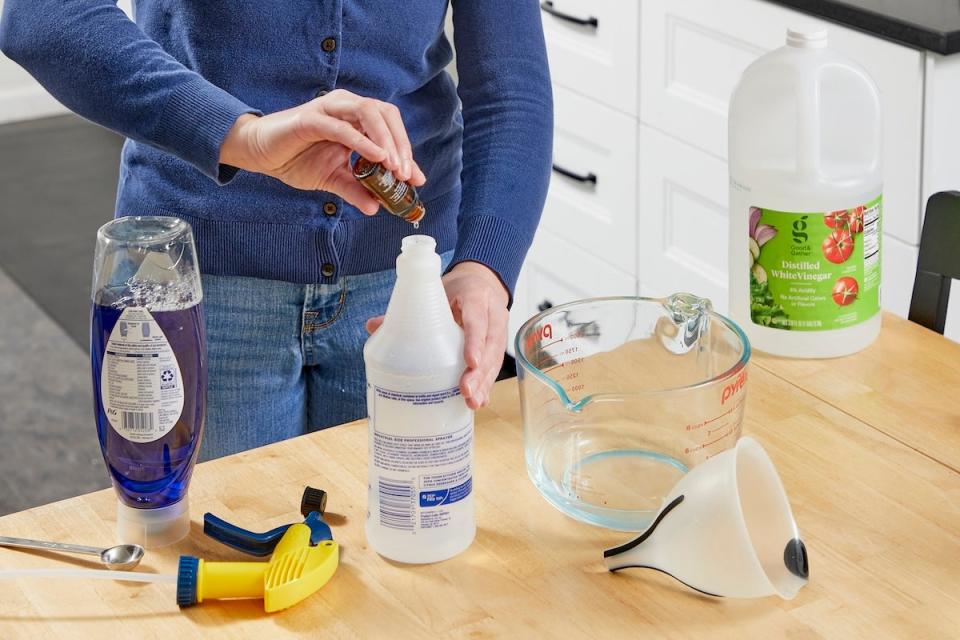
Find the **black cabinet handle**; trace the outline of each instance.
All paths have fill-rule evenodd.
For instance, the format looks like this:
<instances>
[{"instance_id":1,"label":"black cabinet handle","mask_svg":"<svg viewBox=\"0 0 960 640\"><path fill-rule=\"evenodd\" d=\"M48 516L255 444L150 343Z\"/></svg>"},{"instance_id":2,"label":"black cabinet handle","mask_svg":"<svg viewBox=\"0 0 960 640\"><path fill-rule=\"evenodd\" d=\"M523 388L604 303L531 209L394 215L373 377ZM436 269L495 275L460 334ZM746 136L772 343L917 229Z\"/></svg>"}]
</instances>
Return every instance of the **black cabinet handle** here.
<instances>
[{"instance_id":1,"label":"black cabinet handle","mask_svg":"<svg viewBox=\"0 0 960 640\"><path fill-rule=\"evenodd\" d=\"M553 307L553 303L548 300L549 299L544 299L541 303L537 305L538 311L542 312Z\"/></svg>"},{"instance_id":2,"label":"black cabinet handle","mask_svg":"<svg viewBox=\"0 0 960 640\"><path fill-rule=\"evenodd\" d=\"M580 25L591 26L595 28L598 27L598 19L595 17L581 18L567 14L566 14L555 9L552 0L543 0L540 4L540 8L544 11L558 18Z\"/></svg>"},{"instance_id":3,"label":"black cabinet handle","mask_svg":"<svg viewBox=\"0 0 960 640\"><path fill-rule=\"evenodd\" d=\"M597 184L597 175L591 172L590 172L585 175L576 173L553 163L552 167L553 171L561 175L579 182Z\"/></svg>"}]
</instances>

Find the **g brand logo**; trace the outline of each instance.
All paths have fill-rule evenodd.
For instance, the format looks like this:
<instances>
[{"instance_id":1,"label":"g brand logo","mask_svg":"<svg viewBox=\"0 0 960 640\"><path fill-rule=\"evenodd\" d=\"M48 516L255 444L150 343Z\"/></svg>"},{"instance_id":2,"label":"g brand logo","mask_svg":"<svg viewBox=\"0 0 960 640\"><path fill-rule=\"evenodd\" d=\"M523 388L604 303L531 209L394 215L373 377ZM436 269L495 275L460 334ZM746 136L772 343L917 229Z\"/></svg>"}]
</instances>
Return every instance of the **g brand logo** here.
<instances>
[{"instance_id":1,"label":"g brand logo","mask_svg":"<svg viewBox=\"0 0 960 640\"><path fill-rule=\"evenodd\" d=\"M799 244L806 243L808 239L808 235L806 232L807 224L806 220L808 216L804 215L793 222L792 227L793 228L792 237L795 244Z\"/></svg>"}]
</instances>

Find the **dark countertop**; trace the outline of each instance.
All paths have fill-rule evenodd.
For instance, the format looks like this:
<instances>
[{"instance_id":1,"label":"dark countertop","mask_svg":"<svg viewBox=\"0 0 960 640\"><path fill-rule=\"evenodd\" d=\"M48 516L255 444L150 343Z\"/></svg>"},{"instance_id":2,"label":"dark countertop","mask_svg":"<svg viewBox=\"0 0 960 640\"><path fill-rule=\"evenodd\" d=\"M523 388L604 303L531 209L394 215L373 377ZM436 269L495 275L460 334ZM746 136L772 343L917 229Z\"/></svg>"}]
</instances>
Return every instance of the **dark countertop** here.
<instances>
[{"instance_id":1,"label":"dark countertop","mask_svg":"<svg viewBox=\"0 0 960 640\"><path fill-rule=\"evenodd\" d=\"M788 7L900 43L942 54L960 53L960 0L768 0L774 3Z\"/></svg>"}]
</instances>

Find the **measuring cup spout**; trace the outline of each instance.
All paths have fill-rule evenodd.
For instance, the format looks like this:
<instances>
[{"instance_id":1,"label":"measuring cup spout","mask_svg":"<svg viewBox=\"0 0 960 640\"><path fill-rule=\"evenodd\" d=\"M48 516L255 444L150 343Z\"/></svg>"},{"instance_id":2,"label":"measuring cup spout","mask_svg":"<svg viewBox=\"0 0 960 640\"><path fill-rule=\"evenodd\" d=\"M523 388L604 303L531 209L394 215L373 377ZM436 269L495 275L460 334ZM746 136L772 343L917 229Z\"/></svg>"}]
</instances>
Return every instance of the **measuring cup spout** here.
<instances>
[{"instance_id":1,"label":"measuring cup spout","mask_svg":"<svg viewBox=\"0 0 960 640\"><path fill-rule=\"evenodd\" d=\"M746 598L776 595L791 600L807 582L809 573L806 548L800 537L781 482L772 463L759 443L750 438L742 438L735 447L696 466L681 479L664 501L664 505L649 528L634 540L604 551L605 562L610 571L632 568L651 568L668 574L693 589L709 595Z\"/></svg>"}]
</instances>

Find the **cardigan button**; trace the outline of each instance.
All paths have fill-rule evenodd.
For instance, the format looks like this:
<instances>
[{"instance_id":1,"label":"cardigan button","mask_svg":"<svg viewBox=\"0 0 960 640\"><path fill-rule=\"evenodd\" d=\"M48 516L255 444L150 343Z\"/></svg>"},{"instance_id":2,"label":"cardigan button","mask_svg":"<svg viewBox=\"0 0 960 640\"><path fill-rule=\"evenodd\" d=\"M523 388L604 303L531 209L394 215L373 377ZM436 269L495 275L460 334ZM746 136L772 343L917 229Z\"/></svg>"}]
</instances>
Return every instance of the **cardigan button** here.
<instances>
[{"instance_id":1,"label":"cardigan button","mask_svg":"<svg viewBox=\"0 0 960 640\"><path fill-rule=\"evenodd\" d=\"M337 205L333 202L326 202L323 207L323 211L326 216L332 216L336 215L338 209Z\"/></svg>"},{"instance_id":2,"label":"cardigan button","mask_svg":"<svg viewBox=\"0 0 960 640\"><path fill-rule=\"evenodd\" d=\"M328 278L333 276L335 272L335 266L331 263L324 263L321 268L321 273L323 276Z\"/></svg>"},{"instance_id":3,"label":"cardigan button","mask_svg":"<svg viewBox=\"0 0 960 640\"><path fill-rule=\"evenodd\" d=\"M334 38L327 38L322 41L321 46L324 51L330 53L336 49L337 43Z\"/></svg>"}]
</instances>

